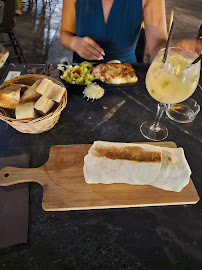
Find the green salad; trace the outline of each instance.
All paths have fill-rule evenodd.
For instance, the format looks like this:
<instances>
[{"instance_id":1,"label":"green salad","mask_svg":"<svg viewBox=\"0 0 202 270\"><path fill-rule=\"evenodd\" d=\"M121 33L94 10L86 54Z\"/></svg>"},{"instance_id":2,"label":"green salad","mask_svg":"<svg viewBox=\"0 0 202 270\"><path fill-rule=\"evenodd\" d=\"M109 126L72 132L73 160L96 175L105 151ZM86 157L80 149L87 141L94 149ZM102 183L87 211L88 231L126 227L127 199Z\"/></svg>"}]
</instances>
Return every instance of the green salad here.
<instances>
[{"instance_id":1,"label":"green salad","mask_svg":"<svg viewBox=\"0 0 202 270\"><path fill-rule=\"evenodd\" d=\"M90 63L86 61L84 61L78 65L72 66L73 65L69 65L65 67L61 66L57 68L62 71L63 74L59 77L62 79L66 81L71 84L86 85L90 85L95 78L94 77L91 73L93 69L93 65Z\"/></svg>"}]
</instances>

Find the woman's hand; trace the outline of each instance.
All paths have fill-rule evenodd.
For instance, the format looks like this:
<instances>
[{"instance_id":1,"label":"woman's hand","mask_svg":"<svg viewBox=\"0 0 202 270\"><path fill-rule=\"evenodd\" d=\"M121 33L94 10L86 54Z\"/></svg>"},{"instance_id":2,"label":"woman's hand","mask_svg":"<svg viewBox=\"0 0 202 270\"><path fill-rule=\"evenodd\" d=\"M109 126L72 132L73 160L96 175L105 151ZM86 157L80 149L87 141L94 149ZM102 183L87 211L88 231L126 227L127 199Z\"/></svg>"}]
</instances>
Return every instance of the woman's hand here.
<instances>
[{"instance_id":1,"label":"woman's hand","mask_svg":"<svg viewBox=\"0 0 202 270\"><path fill-rule=\"evenodd\" d=\"M83 37L80 37L76 36L76 12L75 5L76 1L74 0L64 0L63 3L62 16L60 32L60 39L63 46L69 50L75 52L81 57L87 60L102 60L104 55L104 50L91 38L87 36Z\"/></svg>"},{"instance_id":2,"label":"woman's hand","mask_svg":"<svg viewBox=\"0 0 202 270\"><path fill-rule=\"evenodd\" d=\"M89 37L81 37L75 36L74 39L72 46L73 47L75 52L82 58L89 60L102 60L104 55L104 51L94 40Z\"/></svg>"},{"instance_id":3,"label":"woman's hand","mask_svg":"<svg viewBox=\"0 0 202 270\"><path fill-rule=\"evenodd\" d=\"M172 46L184 48L188 50L194 51L195 52L199 54L199 56L202 52L202 41L200 40L186 40L188 39L177 42L173 42Z\"/></svg>"}]
</instances>

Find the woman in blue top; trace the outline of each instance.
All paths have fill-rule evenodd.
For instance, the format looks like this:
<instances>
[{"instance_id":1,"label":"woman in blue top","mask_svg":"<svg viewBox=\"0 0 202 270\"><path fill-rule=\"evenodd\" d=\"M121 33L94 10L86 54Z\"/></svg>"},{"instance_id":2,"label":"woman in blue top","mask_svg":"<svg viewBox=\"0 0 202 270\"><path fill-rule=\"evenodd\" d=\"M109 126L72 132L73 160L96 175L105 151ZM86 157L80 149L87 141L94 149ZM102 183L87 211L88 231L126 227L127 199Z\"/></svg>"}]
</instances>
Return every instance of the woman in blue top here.
<instances>
[{"instance_id":1,"label":"woman in blue top","mask_svg":"<svg viewBox=\"0 0 202 270\"><path fill-rule=\"evenodd\" d=\"M80 62L84 60L99 60L105 62L116 58L122 62L132 63L136 62L135 50L140 31L142 20L144 18L145 31L147 46L152 59L153 59L161 48L165 47L167 39L167 31L165 11L165 4L164 0L63 0L63 6L61 28L60 37L62 45L71 51L76 52L78 56L75 62ZM183 42L183 47L195 50L197 45L196 42Z\"/></svg>"}]
</instances>

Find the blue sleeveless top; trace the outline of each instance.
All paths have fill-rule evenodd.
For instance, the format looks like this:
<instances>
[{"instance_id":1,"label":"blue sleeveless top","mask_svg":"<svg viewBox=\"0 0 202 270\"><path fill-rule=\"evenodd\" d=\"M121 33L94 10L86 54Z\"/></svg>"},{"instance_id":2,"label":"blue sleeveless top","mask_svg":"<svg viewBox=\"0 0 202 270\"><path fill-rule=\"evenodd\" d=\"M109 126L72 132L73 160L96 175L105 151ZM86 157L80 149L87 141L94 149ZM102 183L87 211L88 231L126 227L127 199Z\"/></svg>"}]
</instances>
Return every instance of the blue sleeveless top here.
<instances>
[{"instance_id":1,"label":"blue sleeveless top","mask_svg":"<svg viewBox=\"0 0 202 270\"><path fill-rule=\"evenodd\" d=\"M142 0L114 0L108 19L106 24L105 24L102 4L102 0L76 0L76 35L80 37L88 36L98 43L101 48L103 48L105 53L104 60L98 62L105 62L116 59L122 62L133 63L137 62L135 52L137 41L139 36L142 19ZM74 62L79 62L83 61L82 57L77 56Z\"/></svg>"}]
</instances>

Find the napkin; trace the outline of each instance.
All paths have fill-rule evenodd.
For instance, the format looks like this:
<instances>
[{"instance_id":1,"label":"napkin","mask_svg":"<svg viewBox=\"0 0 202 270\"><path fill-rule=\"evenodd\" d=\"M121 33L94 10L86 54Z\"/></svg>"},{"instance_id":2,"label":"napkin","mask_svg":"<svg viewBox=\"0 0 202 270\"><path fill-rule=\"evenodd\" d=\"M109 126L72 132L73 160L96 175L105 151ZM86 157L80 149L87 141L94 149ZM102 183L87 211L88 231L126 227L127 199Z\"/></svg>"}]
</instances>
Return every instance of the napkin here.
<instances>
[{"instance_id":1,"label":"napkin","mask_svg":"<svg viewBox=\"0 0 202 270\"><path fill-rule=\"evenodd\" d=\"M5 187L0 187L0 248L6 248L18 244L25 243L27 242L28 230L29 205L29 185L30 184L26 183L19 184ZM12 156L13 157L0 158L0 169L7 166L20 167L28 168L29 164L30 154L24 154L26 155Z\"/></svg>"},{"instance_id":2,"label":"napkin","mask_svg":"<svg viewBox=\"0 0 202 270\"><path fill-rule=\"evenodd\" d=\"M48 70L48 75L46 76L50 76L48 77L54 78L58 80L59 78L59 70L57 68L57 64L50 64ZM39 74L43 75L45 70L45 66L43 67L34 67L30 70L26 71L30 74Z\"/></svg>"}]
</instances>

